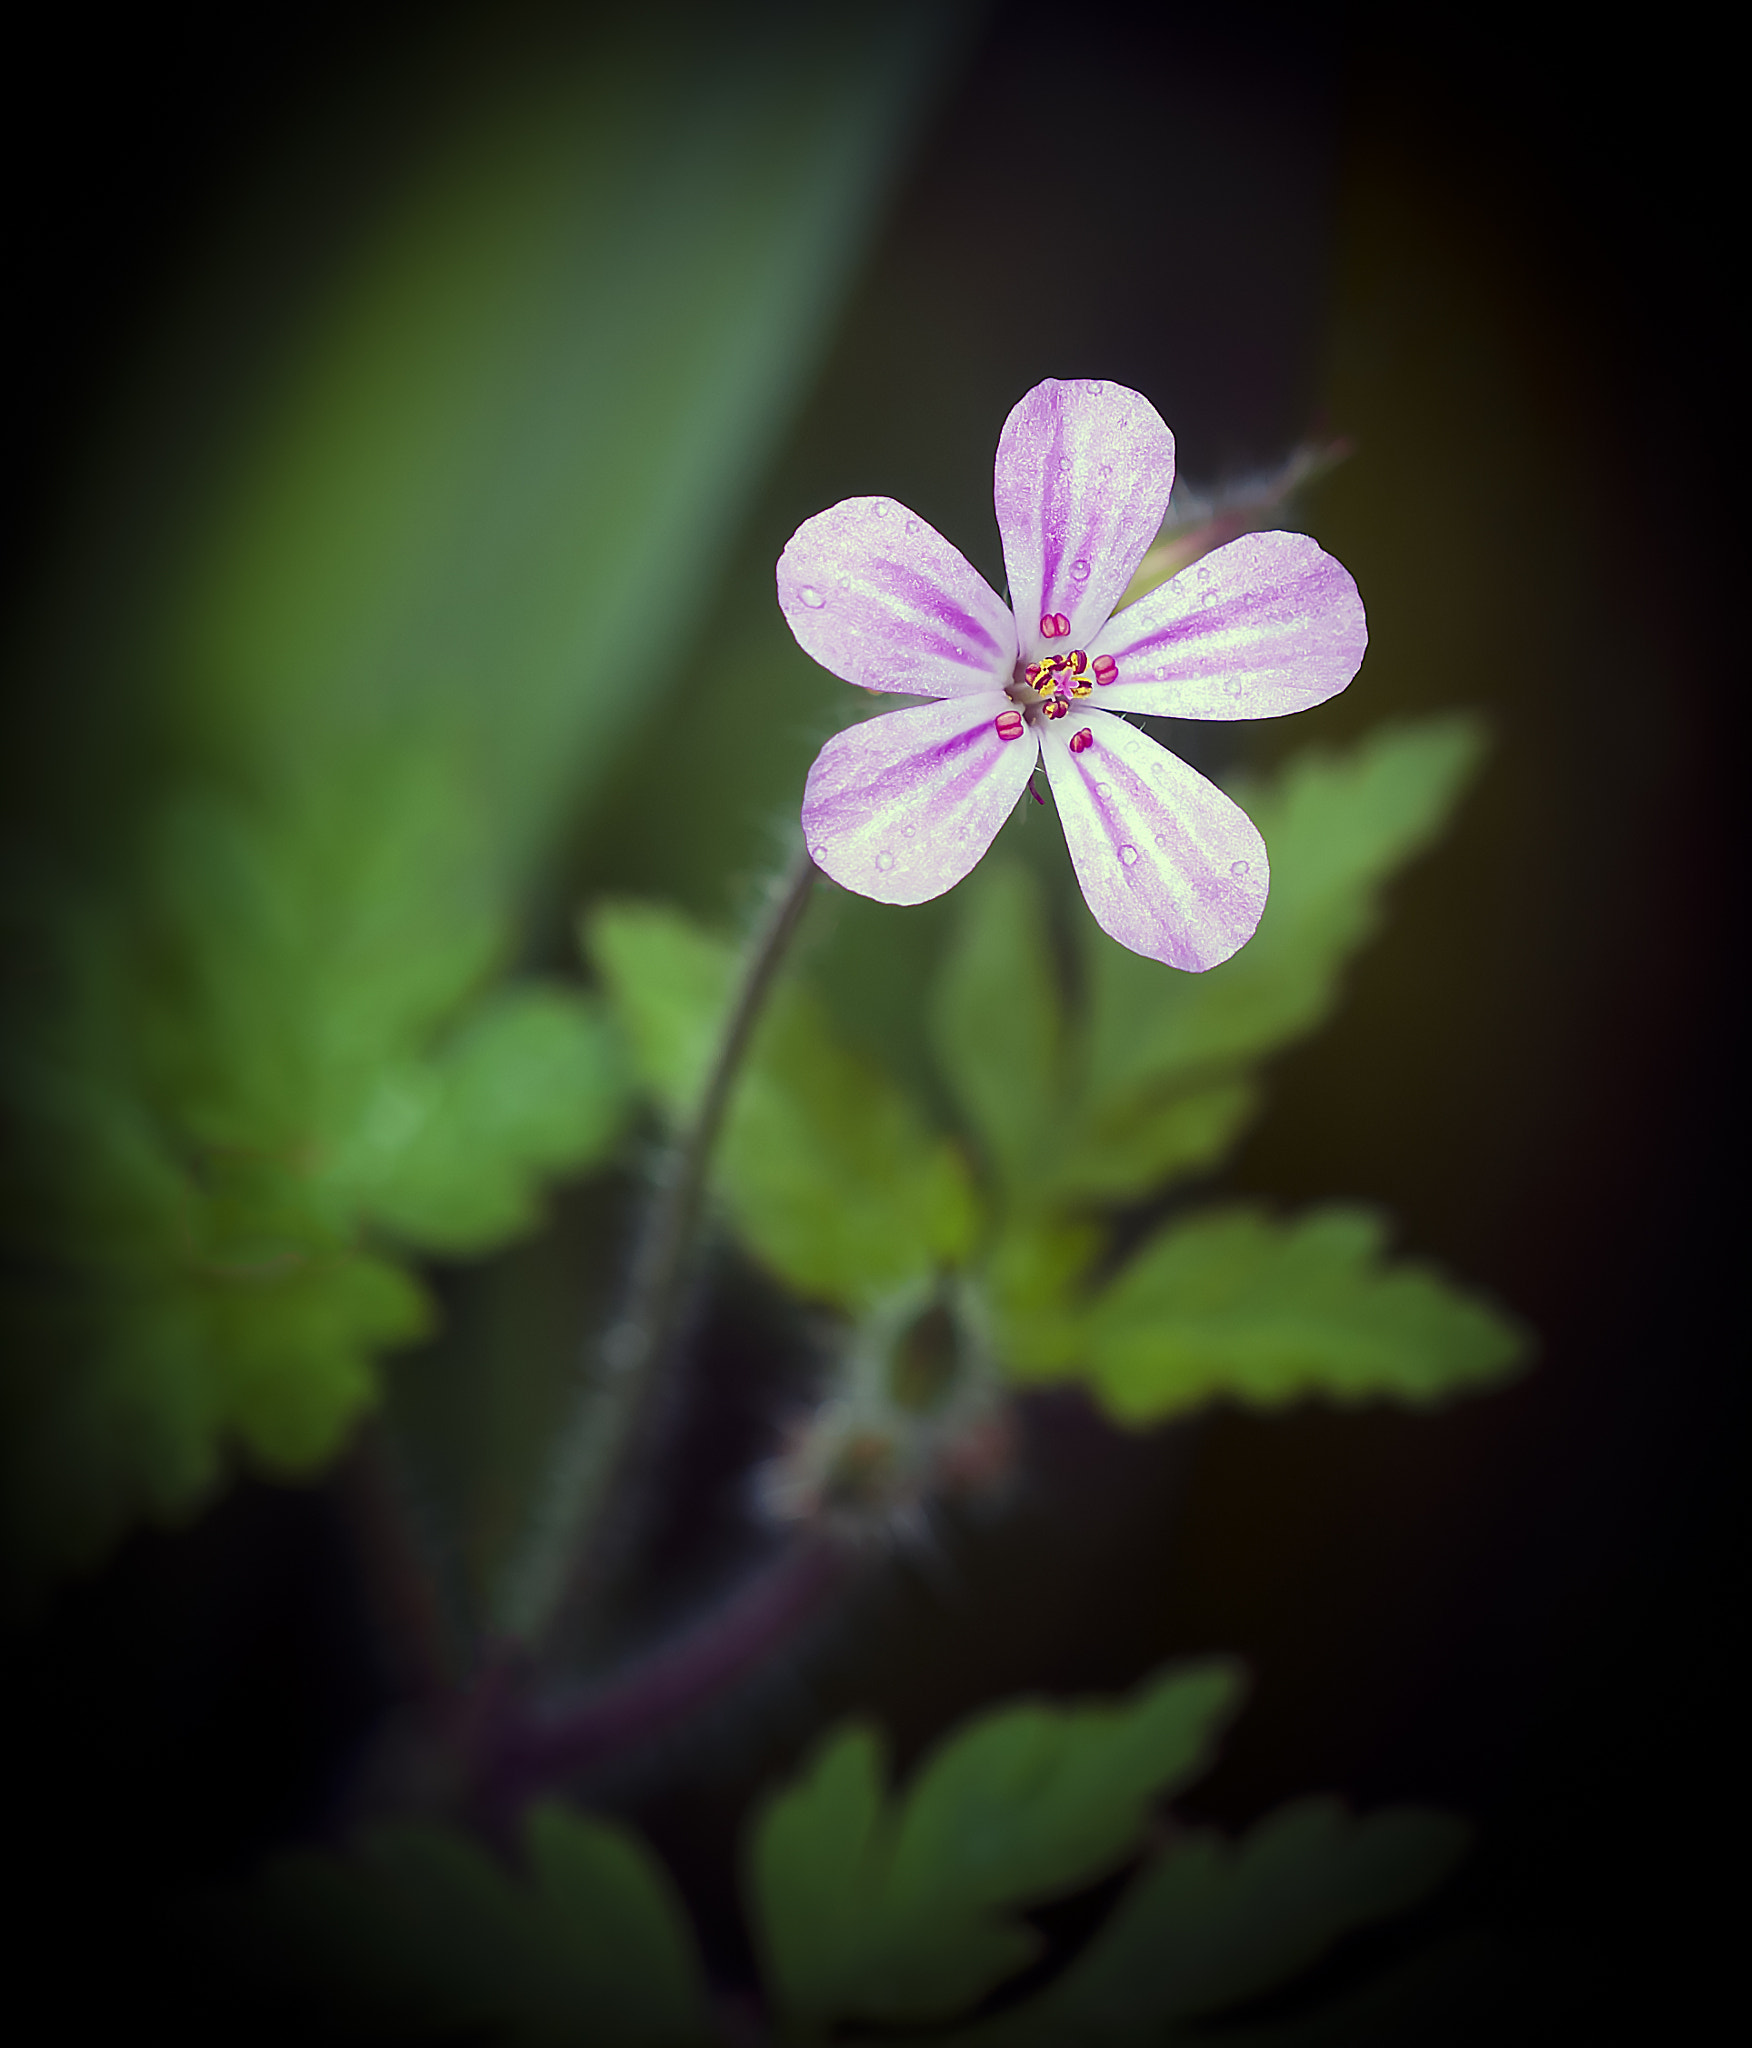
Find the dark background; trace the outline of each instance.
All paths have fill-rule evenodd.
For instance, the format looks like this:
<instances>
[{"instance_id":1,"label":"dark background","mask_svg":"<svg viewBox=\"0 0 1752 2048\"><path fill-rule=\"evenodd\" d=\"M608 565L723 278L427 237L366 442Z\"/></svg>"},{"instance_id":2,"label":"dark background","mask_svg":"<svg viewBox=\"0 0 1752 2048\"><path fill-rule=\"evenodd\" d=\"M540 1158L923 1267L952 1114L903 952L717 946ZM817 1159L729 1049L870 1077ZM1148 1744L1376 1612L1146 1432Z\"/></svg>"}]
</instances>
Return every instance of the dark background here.
<instances>
[{"instance_id":1,"label":"dark background","mask_svg":"<svg viewBox=\"0 0 1752 2048\"><path fill-rule=\"evenodd\" d=\"M1543 1363L1518 1389L1427 1419L1380 1413L1213 1418L1200 1432L1117 1449L1068 1405L1035 1416L1045 1481L1004 1533L969 1531L944 1572L902 1567L777 1683L768 1734L746 1718L624 1791L698 1896L710 1942L733 1962L725 1856L736 1810L817 1713L872 1707L910 1755L964 1710L1022 1687L1118 1687L1172 1653L1233 1648L1253 1665L1257 1697L1193 1811L1234 1824L1309 1788L1447 1804L1479 1822L1482 1846L1459 1881L1411 1926L1355 1943L1324 1971L1324 1991L1451 1929L1483 1928L1509 1960L1487 2037L1563 2040L1688 2031L1722 1980L1737 1928L1719 1869L1741 1824L1727 1679L1738 1625L1740 1361L1725 1302L1737 1234L1727 1060L1737 989L1725 801L1744 668L1730 639L1741 427L1724 55L1680 15L1620 43L1538 8L1408 22L1365 10L1258 11L1218 24L1186 9L1000 8L912 164L818 392L749 525L748 562L768 561L798 516L849 490L892 489L982 555L983 471L1004 407L1037 375L1097 372L1148 390L1178 431L1183 472L1205 483L1269 461L1318 424L1353 436L1359 452L1315 502L1310 521L1370 598L1372 664L1320 731L1341 738L1394 711L1487 706L1497 750L1455 837L1396 894L1392 933L1364 960L1340 1020L1290 1059L1233 1184L1292 1202L1336 1193L1389 1203L1409 1243L1507 1299L1541 1331ZM370 1645L339 1490L243 1486L192 1532L138 1537L15 1646L14 1797L45 1932L139 2016L173 1996L133 1895L229 1874L319 1820L393 1684ZM6 561L22 581L43 561L84 434L226 191L287 131L346 101L431 11L317 8L120 18L89 11L39 27L14 75Z\"/></svg>"}]
</instances>

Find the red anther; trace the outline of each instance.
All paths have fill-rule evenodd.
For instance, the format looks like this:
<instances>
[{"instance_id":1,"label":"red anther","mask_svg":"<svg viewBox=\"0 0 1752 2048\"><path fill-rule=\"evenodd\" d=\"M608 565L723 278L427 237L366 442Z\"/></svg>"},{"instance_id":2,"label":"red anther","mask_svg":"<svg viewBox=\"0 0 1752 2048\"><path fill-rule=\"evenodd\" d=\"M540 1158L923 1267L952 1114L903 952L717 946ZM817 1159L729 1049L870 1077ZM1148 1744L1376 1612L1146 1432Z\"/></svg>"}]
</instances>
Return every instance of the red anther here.
<instances>
[{"instance_id":1,"label":"red anther","mask_svg":"<svg viewBox=\"0 0 1752 2048\"><path fill-rule=\"evenodd\" d=\"M1068 715L1070 707L1068 700L1060 694L1044 699L1039 709L1046 718L1056 720Z\"/></svg>"},{"instance_id":2,"label":"red anther","mask_svg":"<svg viewBox=\"0 0 1752 2048\"><path fill-rule=\"evenodd\" d=\"M1094 737L1091 729L1085 727L1073 735L1069 743L1070 751L1074 754L1079 754L1092 746Z\"/></svg>"},{"instance_id":3,"label":"red anther","mask_svg":"<svg viewBox=\"0 0 1752 2048\"><path fill-rule=\"evenodd\" d=\"M1052 639L1069 632L1068 622L1061 623L1060 615L1043 615L1040 621L1040 633L1043 638Z\"/></svg>"},{"instance_id":4,"label":"red anther","mask_svg":"<svg viewBox=\"0 0 1752 2048\"><path fill-rule=\"evenodd\" d=\"M1054 637L1067 637L1071 630L1071 625L1067 616L1062 614L1053 614Z\"/></svg>"},{"instance_id":5,"label":"red anther","mask_svg":"<svg viewBox=\"0 0 1752 2048\"><path fill-rule=\"evenodd\" d=\"M1117 662L1110 656L1103 655L1095 659L1093 666L1096 683L1104 686L1110 685L1118 679Z\"/></svg>"},{"instance_id":6,"label":"red anther","mask_svg":"<svg viewBox=\"0 0 1752 2048\"><path fill-rule=\"evenodd\" d=\"M1001 741L1010 742L1021 738L1024 730L1024 721L1020 711L1008 710L998 716L995 722L995 729Z\"/></svg>"}]
</instances>

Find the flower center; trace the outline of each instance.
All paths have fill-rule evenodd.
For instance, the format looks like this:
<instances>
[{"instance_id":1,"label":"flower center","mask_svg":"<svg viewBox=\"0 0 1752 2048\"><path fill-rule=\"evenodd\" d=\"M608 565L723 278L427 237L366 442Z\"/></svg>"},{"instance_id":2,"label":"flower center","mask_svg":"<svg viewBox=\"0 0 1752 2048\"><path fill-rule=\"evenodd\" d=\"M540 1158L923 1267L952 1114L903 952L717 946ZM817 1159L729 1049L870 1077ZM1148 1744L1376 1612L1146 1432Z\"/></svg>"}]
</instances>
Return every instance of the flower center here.
<instances>
[{"instance_id":1,"label":"flower center","mask_svg":"<svg viewBox=\"0 0 1752 2048\"><path fill-rule=\"evenodd\" d=\"M1054 721L1068 715L1073 701L1088 697L1096 686L1109 686L1118 679L1117 663L1109 656L1099 656L1092 661L1082 649L1056 653L1021 667L1009 691L1015 701L1026 711Z\"/></svg>"},{"instance_id":2,"label":"flower center","mask_svg":"<svg viewBox=\"0 0 1752 2048\"><path fill-rule=\"evenodd\" d=\"M1046 656L1025 665L1019 663L1006 691L1017 709L1004 711L994 723L999 738L1007 742L1021 739L1027 720L1060 720L1068 714L1074 701L1089 697L1096 686L1107 687L1118 680L1118 666L1113 657L1104 655L1092 659L1081 649ZM1085 729L1073 738L1073 751L1079 752L1092 742L1092 733ZM1042 622L1044 631L1049 622L1061 635L1069 632L1068 621L1060 629L1056 619Z\"/></svg>"}]
</instances>

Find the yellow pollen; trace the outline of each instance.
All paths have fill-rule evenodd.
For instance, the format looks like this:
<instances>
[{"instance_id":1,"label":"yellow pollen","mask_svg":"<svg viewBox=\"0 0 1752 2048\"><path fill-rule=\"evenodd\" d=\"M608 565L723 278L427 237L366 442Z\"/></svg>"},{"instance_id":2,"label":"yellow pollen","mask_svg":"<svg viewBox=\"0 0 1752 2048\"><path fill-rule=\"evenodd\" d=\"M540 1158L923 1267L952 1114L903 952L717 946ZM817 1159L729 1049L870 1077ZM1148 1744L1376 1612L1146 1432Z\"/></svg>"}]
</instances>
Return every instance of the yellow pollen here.
<instances>
[{"instance_id":1,"label":"yellow pollen","mask_svg":"<svg viewBox=\"0 0 1752 2048\"><path fill-rule=\"evenodd\" d=\"M1071 700L1084 698L1092 694L1095 679L1087 655L1082 649L1048 656L1025 666L1022 680L1041 697L1040 711L1048 719L1058 719L1068 714Z\"/></svg>"}]
</instances>

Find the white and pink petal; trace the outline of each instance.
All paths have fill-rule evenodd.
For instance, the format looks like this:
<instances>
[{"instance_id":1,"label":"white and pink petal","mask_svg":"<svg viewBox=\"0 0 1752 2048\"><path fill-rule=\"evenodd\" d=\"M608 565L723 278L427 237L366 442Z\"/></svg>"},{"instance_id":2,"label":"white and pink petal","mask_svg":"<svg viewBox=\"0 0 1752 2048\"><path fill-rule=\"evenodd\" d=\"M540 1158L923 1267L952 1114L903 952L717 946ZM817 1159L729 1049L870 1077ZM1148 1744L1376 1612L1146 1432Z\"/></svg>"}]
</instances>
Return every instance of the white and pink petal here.
<instances>
[{"instance_id":1,"label":"white and pink petal","mask_svg":"<svg viewBox=\"0 0 1752 2048\"><path fill-rule=\"evenodd\" d=\"M1013 705L1001 690L885 713L841 732L827 742L810 771L801 812L805 843L817 866L844 887L884 903L915 904L940 896L972 871L1012 811L1040 757L1034 730L1022 727Z\"/></svg>"},{"instance_id":2,"label":"white and pink petal","mask_svg":"<svg viewBox=\"0 0 1752 2048\"><path fill-rule=\"evenodd\" d=\"M804 522L788 542L777 566L777 592L783 613L803 650L836 676L870 690L951 698L991 689L1009 679L1018 654L1016 633L1009 609L968 561L927 523L891 498L867 497L846 500Z\"/></svg>"},{"instance_id":3,"label":"white and pink petal","mask_svg":"<svg viewBox=\"0 0 1752 2048\"><path fill-rule=\"evenodd\" d=\"M1104 931L1133 951L1187 971L1204 971L1229 958L1253 936L1269 891L1269 864L1263 840L1250 819L1231 799L1182 761L1120 718L1082 707L1047 730L1041 745L1072 860L1088 907Z\"/></svg>"},{"instance_id":4,"label":"white and pink petal","mask_svg":"<svg viewBox=\"0 0 1752 2048\"><path fill-rule=\"evenodd\" d=\"M1307 536L1286 532L1248 534L1213 551L1111 619L1089 645L1091 656L1112 658L1119 678L1101 697L1107 709L1204 720L1266 719L1310 708L1343 691L1359 669L1367 643L1366 617L1353 578Z\"/></svg>"},{"instance_id":5,"label":"white and pink petal","mask_svg":"<svg viewBox=\"0 0 1752 2048\"><path fill-rule=\"evenodd\" d=\"M1148 399L1122 385L1096 380L1045 380L1012 409L1000 437L995 466L995 504L1022 653L1030 661L1056 643L1085 648L1118 602L1165 517L1174 478L1174 438ZM1042 635L1041 620L1064 617L1066 631Z\"/></svg>"}]
</instances>

